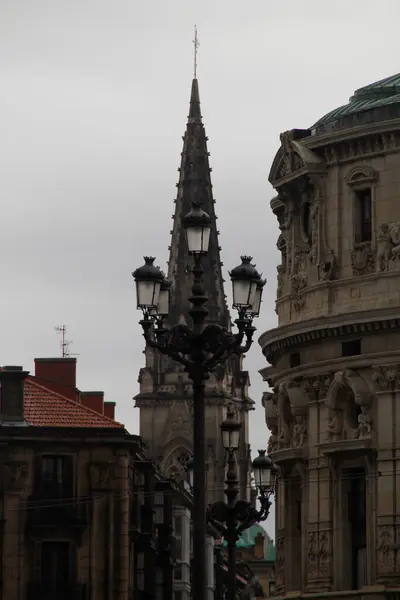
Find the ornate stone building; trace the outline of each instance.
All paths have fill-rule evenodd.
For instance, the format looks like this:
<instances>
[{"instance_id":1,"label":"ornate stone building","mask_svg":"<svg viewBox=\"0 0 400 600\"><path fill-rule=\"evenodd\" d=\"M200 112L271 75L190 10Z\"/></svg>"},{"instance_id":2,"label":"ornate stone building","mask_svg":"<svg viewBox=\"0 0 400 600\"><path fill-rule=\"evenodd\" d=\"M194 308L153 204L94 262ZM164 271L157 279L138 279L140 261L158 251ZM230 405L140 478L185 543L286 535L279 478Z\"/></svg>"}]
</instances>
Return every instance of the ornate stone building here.
<instances>
[{"instance_id":1,"label":"ornate stone building","mask_svg":"<svg viewBox=\"0 0 400 600\"><path fill-rule=\"evenodd\" d=\"M204 202L203 208L213 219L208 255L204 259L204 281L209 300L207 306L209 311L208 322L230 327L230 317L225 298L220 250L213 197L206 137L200 109L198 82L195 78L192 83L189 114L186 131L183 137L183 146L171 236L170 255L168 265L168 279L172 282L171 295L170 325L191 320L188 313L192 281L192 259L188 253L182 219L191 209L188 187L193 177L199 182L198 192ZM150 348L145 349L146 362L139 375L140 392L135 399L140 411L140 435L147 445L153 459L160 463L164 472L168 475L178 479L186 478L185 465L192 452L192 385L182 366ZM233 356L225 366L218 369L207 381L206 390L207 481L209 502L224 498L225 456L222 444L219 425L224 420L227 403L233 401L237 410L237 417L242 421L241 445L238 453L241 497L248 497L250 492L250 447L248 441L248 413L254 406L248 395L249 378L247 371L242 370L241 360Z\"/></svg>"},{"instance_id":2,"label":"ornate stone building","mask_svg":"<svg viewBox=\"0 0 400 600\"><path fill-rule=\"evenodd\" d=\"M327 114L308 130L290 130L281 135L281 145L272 164L269 179L278 194L270 203L280 228L278 244L282 260L279 266L276 310L280 325L260 336L261 349L270 365L260 372L274 391L263 396L267 424L270 430L269 451L281 470L276 499L276 594L283 595L296 591L305 594L363 589L363 594L373 593L377 597L392 586L400 585L400 201L400 74L358 89L347 104Z\"/></svg>"}]
</instances>

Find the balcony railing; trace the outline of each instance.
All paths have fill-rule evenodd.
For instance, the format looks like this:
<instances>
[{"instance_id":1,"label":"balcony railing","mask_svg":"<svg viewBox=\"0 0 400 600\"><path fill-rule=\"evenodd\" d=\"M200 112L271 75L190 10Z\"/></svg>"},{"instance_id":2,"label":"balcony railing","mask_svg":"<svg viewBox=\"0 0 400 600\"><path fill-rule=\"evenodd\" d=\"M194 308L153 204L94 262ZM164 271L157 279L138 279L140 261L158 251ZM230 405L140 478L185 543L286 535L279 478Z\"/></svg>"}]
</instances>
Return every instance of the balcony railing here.
<instances>
[{"instance_id":1,"label":"balcony railing","mask_svg":"<svg viewBox=\"0 0 400 600\"><path fill-rule=\"evenodd\" d=\"M28 583L28 591L27 600L87 600L87 588L86 584L70 584L66 586L62 586L56 587L56 586L43 583Z\"/></svg>"},{"instance_id":2,"label":"balcony railing","mask_svg":"<svg viewBox=\"0 0 400 600\"><path fill-rule=\"evenodd\" d=\"M65 527L76 529L83 529L88 526L90 519L90 503L85 499L76 498L72 499L53 499L46 497L37 495L33 495L28 498L27 508L27 526L30 528L40 528L51 529Z\"/></svg>"}]
</instances>

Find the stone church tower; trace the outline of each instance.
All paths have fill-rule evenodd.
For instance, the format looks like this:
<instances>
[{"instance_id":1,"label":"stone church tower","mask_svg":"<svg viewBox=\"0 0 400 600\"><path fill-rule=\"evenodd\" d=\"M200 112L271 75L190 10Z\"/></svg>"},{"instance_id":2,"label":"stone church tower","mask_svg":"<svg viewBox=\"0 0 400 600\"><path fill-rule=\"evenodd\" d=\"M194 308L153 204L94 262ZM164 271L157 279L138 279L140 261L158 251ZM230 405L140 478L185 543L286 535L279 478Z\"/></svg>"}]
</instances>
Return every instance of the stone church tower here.
<instances>
[{"instance_id":1,"label":"stone church tower","mask_svg":"<svg viewBox=\"0 0 400 600\"><path fill-rule=\"evenodd\" d=\"M281 135L281 145L272 164L269 178L278 195L270 202L281 232L277 241L281 255L276 306L279 326L261 335L260 344L269 365L261 373L274 391L263 394L267 424L272 434L268 445L273 459L281 468L276 498L276 589L279 596L292 592L317 593L363 589L363 596L383 597L388 586L400 585L400 74L356 90L349 103L329 113L308 130L292 130Z\"/></svg>"},{"instance_id":2,"label":"stone church tower","mask_svg":"<svg viewBox=\"0 0 400 600\"><path fill-rule=\"evenodd\" d=\"M175 205L168 271L168 279L172 282L169 324L190 323L188 312L192 281L192 259L188 253L182 219L191 209L190 198L188 190L191 167L195 165L201 182L199 192L204 201L203 208L213 219L208 255L203 260L205 288L209 298L207 306L209 311L208 322L230 327L230 317L224 292L224 283L213 196L207 147L207 140L201 115L198 82L195 78L192 83L189 115L183 141L183 147ZM188 459L192 454L192 389L191 382L182 366L165 356L147 347L145 351L145 366L139 373L140 392L135 399L140 411L140 434L148 446L152 458L160 463L166 475L179 479L186 479L185 466ZM219 425L226 418L226 405L233 401L239 418L242 422L241 445L238 455L240 478L240 492L242 499L250 496L250 448L248 440L248 413L254 406L248 396L249 378L247 371L242 370L241 360L233 356L226 364L209 377L206 387L206 438L208 502L223 498L225 474L225 457Z\"/></svg>"}]
</instances>

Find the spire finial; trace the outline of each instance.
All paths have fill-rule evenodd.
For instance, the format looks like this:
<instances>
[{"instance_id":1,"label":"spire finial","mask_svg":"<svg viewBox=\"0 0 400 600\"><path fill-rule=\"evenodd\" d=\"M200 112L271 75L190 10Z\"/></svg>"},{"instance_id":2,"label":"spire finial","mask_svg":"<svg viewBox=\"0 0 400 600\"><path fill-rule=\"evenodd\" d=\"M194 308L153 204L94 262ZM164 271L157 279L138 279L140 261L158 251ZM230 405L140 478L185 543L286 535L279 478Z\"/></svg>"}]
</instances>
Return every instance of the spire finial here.
<instances>
[{"instance_id":1,"label":"spire finial","mask_svg":"<svg viewBox=\"0 0 400 600\"><path fill-rule=\"evenodd\" d=\"M197 27L195 24L194 29L194 37L193 41L194 49L194 79L198 78L197 77L197 51L200 44L198 37L197 31Z\"/></svg>"}]
</instances>

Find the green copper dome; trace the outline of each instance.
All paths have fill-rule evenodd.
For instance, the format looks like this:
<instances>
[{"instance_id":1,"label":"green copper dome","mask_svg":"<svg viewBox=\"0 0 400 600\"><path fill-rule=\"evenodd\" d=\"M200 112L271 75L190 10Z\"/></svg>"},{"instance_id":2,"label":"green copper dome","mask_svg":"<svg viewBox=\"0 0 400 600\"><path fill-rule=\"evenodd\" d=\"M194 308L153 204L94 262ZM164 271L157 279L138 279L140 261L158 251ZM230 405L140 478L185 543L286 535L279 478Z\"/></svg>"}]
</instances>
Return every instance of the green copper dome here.
<instances>
[{"instance_id":1,"label":"green copper dome","mask_svg":"<svg viewBox=\"0 0 400 600\"><path fill-rule=\"evenodd\" d=\"M236 544L237 548L250 548L255 546L255 539L260 533L264 539L264 559L268 561L275 561L275 547L273 541L266 531L262 526L258 524L254 524L243 532L240 537ZM226 546L226 542L224 541L222 546Z\"/></svg>"},{"instance_id":2,"label":"green copper dome","mask_svg":"<svg viewBox=\"0 0 400 600\"><path fill-rule=\"evenodd\" d=\"M349 103L333 110L317 121L311 128L312 134L324 133L334 129L343 128L396 118L400 115L400 74L396 74L358 89L350 99Z\"/></svg>"}]
</instances>

